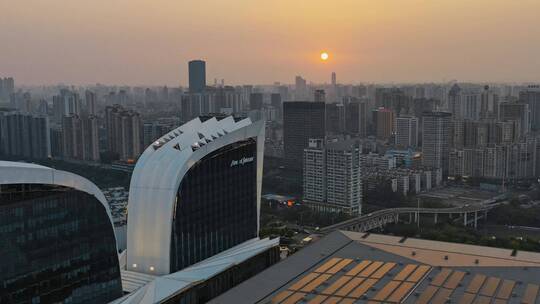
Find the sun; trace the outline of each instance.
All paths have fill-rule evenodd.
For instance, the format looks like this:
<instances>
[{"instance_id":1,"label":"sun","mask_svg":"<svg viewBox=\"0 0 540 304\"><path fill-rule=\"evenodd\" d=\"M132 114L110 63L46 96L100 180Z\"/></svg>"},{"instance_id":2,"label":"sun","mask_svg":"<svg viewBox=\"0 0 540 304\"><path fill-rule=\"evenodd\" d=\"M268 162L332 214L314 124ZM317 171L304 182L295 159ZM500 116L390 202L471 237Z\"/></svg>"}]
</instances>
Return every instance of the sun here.
<instances>
[{"instance_id":1,"label":"sun","mask_svg":"<svg viewBox=\"0 0 540 304\"><path fill-rule=\"evenodd\" d=\"M329 54L326 52L322 52L320 55L321 60L326 61L329 59Z\"/></svg>"}]
</instances>

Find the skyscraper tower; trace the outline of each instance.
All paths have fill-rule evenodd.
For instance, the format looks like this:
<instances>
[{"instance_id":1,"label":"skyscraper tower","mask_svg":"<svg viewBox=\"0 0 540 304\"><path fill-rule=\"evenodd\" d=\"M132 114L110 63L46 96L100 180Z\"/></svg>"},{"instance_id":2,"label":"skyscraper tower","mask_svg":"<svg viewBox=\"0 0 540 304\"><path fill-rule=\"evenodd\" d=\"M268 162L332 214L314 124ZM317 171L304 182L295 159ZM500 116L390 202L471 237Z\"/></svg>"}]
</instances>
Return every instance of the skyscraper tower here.
<instances>
[{"instance_id":1,"label":"skyscraper tower","mask_svg":"<svg viewBox=\"0 0 540 304\"><path fill-rule=\"evenodd\" d=\"M189 93L199 93L203 92L206 86L206 65L205 61L199 60L194 60L189 62Z\"/></svg>"},{"instance_id":2,"label":"skyscraper tower","mask_svg":"<svg viewBox=\"0 0 540 304\"><path fill-rule=\"evenodd\" d=\"M334 72L332 72L331 76L331 80L332 86L334 86L335 87L337 83L336 77L336 73Z\"/></svg>"}]
</instances>

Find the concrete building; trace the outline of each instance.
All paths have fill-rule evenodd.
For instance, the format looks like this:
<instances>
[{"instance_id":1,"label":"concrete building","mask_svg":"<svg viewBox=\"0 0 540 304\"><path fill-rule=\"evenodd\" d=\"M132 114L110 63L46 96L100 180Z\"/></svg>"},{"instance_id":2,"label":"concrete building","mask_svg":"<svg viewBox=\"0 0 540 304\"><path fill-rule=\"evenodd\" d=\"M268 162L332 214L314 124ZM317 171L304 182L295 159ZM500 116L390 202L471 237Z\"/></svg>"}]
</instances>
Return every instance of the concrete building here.
<instances>
[{"instance_id":1,"label":"concrete building","mask_svg":"<svg viewBox=\"0 0 540 304\"><path fill-rule=\"evenodd\" d=\"M345 131L362 138L367 136L367 104L365 101L353 100L345 100Z\"/></svg>"},{"instance_id":2,"label":"concrete building","mask_svg":"<svg viewBox=\"0 0 540 304\"><path fill-rule=\"evenodd\" d=\"M100 160L99 138L98 129L98 118L92 115L88 116L69 115L62 118L63 153L62 154L64 158L77 160L92 161L96 162Z\"/></svg>"},{"instance_id":3,"label":"concrete building","mask_svg":"<svg viewBox=\"0 0 540 304\"><path fill-rule=\"evenodd\" d=\"M360 158L361 154L361 146L359 142L355 140L344 140L324 143L323 140L312 139L309 146L304 151L303 177L304 197L305 202L312 207L320 211L329 212L342 212L353 215L361 214L362 191L360 178L361 172Z\"/></svg>"}]
</instances>

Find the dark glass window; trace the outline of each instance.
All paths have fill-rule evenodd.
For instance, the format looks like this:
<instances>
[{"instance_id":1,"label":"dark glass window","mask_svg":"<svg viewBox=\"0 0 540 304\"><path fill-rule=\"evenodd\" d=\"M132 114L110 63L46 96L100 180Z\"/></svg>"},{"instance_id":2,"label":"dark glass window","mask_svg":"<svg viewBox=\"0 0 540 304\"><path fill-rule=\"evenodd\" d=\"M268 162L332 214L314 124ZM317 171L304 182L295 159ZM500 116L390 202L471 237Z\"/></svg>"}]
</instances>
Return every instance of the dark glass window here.
<instances>
[{"instance_id":1,"label":"dark glass window","mask_svg":"<svg viewBox=\"0 0 540 304\"><path fill-rule=\"evenodd\" d=\"M63 187L43 185L19 185L0 185L0 303L106 303L121 296L122 292L118 260L113 229L104 207L95 197L83 192Z\"/></svg>"},{"instance_id":2,"label":"dark glass window","mask_svg":"<svg viewBox=\"0 0 540 304\"><path fill-rule=\"evenodd\" d=\"M257 236L257 184L256 180L257 164L257 144L255 139L248 139L224 147L211 153L192 166L183 179L178 190L171 244L171 272L177 271L207 258Z\"/></svg>"}]
</instances>

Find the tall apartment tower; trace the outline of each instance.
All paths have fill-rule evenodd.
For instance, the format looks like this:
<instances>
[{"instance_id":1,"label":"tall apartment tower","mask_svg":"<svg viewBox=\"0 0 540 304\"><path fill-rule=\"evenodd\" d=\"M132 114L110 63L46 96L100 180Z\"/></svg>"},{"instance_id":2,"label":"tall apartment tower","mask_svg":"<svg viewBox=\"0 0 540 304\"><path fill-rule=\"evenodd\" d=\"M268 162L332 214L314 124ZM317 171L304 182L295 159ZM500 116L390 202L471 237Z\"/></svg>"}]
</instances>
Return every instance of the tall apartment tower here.
<instances>
[{"instance_id":1,"label":"tall apartment tower","mask_svg":"<svg viewBox=\"0 0 540 304\"><path fill-rule=\"evenodd\" d=\"M397 146L414 148L418 146L418 119L415 117L404 116L396 118L396 130L395 143Z\"/></svg>"},{"instance_id":2,"label":"tall apartment tower","mask_svg":"<svg viewBox=\"0 0 540 304\"><path fill-rule=\"evenodd\" d=\"M96 115L97 113L97 105L96 94L93 92L89 90L86 90L85 93L85 101L86 111L88 115Z\"/></svg>"},{"instance_id":3,"label":"tall apartment tower","mask_svg":"<svg viewBox=\"0 0 540 304\"><path fill-rule=\"evenodd\" d=\"M106 121L107 135L108 151L118 154L118 157L122 160L136 159L141 153L141 142L142 138L141 133L142 123L139 113L129 110L125 110L120 104L106 108Z\"/></svg>"},{"instance_id":4,"label":"tall apartment tower","mask_svg":"<svg viewBox=\"0 0 540 304\"><path fill-rule=\"evenodd\" d=\"M326 143L320 139L311 139L309 145L304 151L303 187L304 199L308 205L321 211L334 212L343 212L352 215L357 215L361 214L362 191L360 162L361 148L358 141L348 140Z\"/></svg>"},{"instance_id":5,"label":"tall apartment tower","mask_svg":"<svg viewBox=\"0 0 540 304\"><path fill-rule=\"evenodd\" d=\"M88 116L69 115L71 116L65 116L62 120L62 141L63 145L62 154L64 158L90 161L99 161L100 157L99 150L98 123L97 117L92 115Z\"/></svg>"},{"instance_id":6,"label":"tall apartment tower","mask_svg":"<svg viewBox=\"0 0 540 304\"><path fill-rule=\"evenodd\" d=\"M284 157L291 166L301 167L303 156L303 151L308 145L310 138L324 138L326 133L325 118L325 103L321 102L313 102L299 101L297 102L287 102L283 103L284 115L283 121L284 143Z\"/></svg>"},{"instance_id":7,"label":"tall apartment tower","mask_svg":"<svg viewBox=\"0 0 540 304\"><path fill-rule=\"evenodd\" d=\"M199 60L194 60L189 62L188 67L189 65L189 89L190 93L201 93L205 90L206 86L206 65L205 61Z\"/></svg>"},{"instance_id":8,"label":"tall apartment tower","mask_svg":"<svg viewBox=\"0 0 540 304\"><path fill-rule=\"evenodd\" d=\"M324 202L326 197L326 181L324 139L310 139L309 142L308 147L304 149L303 170L303 194L304 200L315 202Z\"/></svg>"},{"instance_id":9,"label":"tall apartment tower","mask_svg":"<svg viewBox=\"0 0 540 304\"><path fill-rule=\"evenodd\" d=\"M448 176L449 160L450 128L451 126L451 114L446 112L423 112L423 119L422 150L423 155L422 164L425 166L442 169L443 176Z\"/></svg>"},{"instance_id":10,"label":"tall apartment tower","mask_svg":"<svg viewBox=\"0 0 540 304\"><path fill-rule=\"evenodd\" d=\"M520 92L519 96L519 100L527 104L530 112L531 127L533 131L540 130L540 85L531 85L524 91Z\"/></svg>"}]
</instances>

